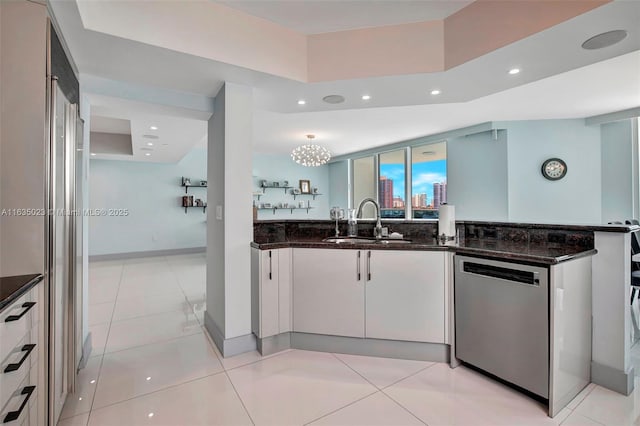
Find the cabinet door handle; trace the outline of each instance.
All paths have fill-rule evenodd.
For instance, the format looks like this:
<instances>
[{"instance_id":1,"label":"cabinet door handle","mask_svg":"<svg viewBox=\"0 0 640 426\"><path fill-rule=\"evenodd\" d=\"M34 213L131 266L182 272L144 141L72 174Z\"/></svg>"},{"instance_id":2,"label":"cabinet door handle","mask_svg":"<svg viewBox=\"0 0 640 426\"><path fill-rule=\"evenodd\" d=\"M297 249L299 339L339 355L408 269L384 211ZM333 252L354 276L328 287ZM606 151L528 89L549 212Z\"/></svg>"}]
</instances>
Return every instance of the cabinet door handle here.
<instances>
[{"instance_id":1,"label":"cabinet door handle","mask_svg":"<svg viewBox=\"0 0 640 426\"><path fill-rule=\"evenodd\" d=\"M272 280L272 251L269 251L269 280Z\"/></svg>"},{"instance_id":2,"label":"cabinet door handle","mask_svg":"<svg viewBox=\"0 0 640 426\"><path fill-rule=\"evenodd\" d=\"M357 281L359 281L361 280L360 263L361 255L361 251L358 251L357 254Z\"/></svg>"},{"instance_id":3,"label":"cabinet door handle","mask_svg":"<svg viewBox=\"0 0 640 426\"><path fill-rule=\"evenodd\" d=\"M371 251L369 250L367 254L367 280L370 281L371 281Z\"/></svg>"},{"instance_id":4,"label":"cabinet door handle","mask_svg":"<svg viewBox=\"0 0 640 426\"><path fill-rule=\"evenodd\" d=\"M8 364L4 370L4 373L7 373L18 370L29 356L30 354L36 346L36 344L25 344L20 351L21 352L25 352L25 353L18 363L14 363Z\"/></svg>"},{"instance_id":5,"label":"cabinet door handle","mask_svg":"<svg viewBox=\"0 0 640 426\"><path fill-rule=\"evenodd\" d=\"M3 421L3 423L8 423L17 420L20 416L22 412L27 405L28 402L36 387L37 386L27 386L19 393L22 395L26 395L18 410L14 411L8 412Z\"/></svg>"},{"instance_id":6,"label":"cabinet door handle","mask_svg":"<svg viewBox=\"0 0 640 426\"><path fill-rule=\"evenodd\" d=\"M22 317L37 303L35 302L26 302L22 304L22 308L24 308L24 309L20 314L16 315L12 315L8 316L5 318L5 322L10 322L19 320Z\"/></svg>"}]
</instances>

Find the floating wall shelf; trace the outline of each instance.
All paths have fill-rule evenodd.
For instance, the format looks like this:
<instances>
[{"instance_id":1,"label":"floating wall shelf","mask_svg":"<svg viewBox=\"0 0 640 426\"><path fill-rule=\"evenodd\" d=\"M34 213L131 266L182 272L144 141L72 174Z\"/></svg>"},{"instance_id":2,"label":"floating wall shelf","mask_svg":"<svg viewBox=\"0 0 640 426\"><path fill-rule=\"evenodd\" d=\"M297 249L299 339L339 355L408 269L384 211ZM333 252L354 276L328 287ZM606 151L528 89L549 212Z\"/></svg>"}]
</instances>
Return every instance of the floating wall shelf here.
<instances>
[{"instance_id":1,"label":"floating wall shelf","mask_svg":"<svg viewBox=\"0 0 640 426\"><path fill-rule=\"evenodd\" d=\"M277 209L278 210L290 210L292 215L294 210L306 210L308 214L310 209L312 209L315 207L268 207L270 208L265 207L263 208L257 208L257 210L273 210L273 214L275 214Z\"/></svg>"}]
</instances>

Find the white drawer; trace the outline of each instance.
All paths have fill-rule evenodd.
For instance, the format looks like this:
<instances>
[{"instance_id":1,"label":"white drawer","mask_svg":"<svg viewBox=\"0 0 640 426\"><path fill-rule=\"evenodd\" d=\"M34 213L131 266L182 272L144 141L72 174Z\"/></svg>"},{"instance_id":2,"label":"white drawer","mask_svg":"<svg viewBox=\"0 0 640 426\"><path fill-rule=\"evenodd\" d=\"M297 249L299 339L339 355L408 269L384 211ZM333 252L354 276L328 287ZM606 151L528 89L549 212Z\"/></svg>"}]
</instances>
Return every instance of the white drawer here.
<instances>
[{"instance_id":1,"label":"white drawer","mask_svg":"<svg viewBox=\"0 0 640 426\"><path fill-rule=\"evenodd\" d=\"M0 408L4 405L26 377L30 375L30 371L33 369L37 370L37 362L39 358L39 349L37 345L37 336L33 336L30 331L16 346L5 359L0 362Z\"/></svg>"},{"instance_id":2,"label":"white drawer","mask_svg":"<svg viewBox=\"0 0 640 426\"><path fill-rule=\"evenodd\" d=\"M4 309L0 316L0 360L4 360L7 356L24 337L32 327L33 316L40 307L37 303L37 291L33 288L11 305Z\"/></svg>"},{"instance_id":3,"label":"white drawer","mask_svg":"<svg viewBox=\"0 0 640 426\"><path fill-rule=\"evenodd\" d=\"M14 426L22 425L26 420L28 423L30 409L32 404L37 401L38 395L35 381L31 377L27 376L5 404L0 409L0 422L5 422L10 414L11 413L20 413L14 420L12 420L2 424L4 425Z\"/></svg>"}]
</instances>

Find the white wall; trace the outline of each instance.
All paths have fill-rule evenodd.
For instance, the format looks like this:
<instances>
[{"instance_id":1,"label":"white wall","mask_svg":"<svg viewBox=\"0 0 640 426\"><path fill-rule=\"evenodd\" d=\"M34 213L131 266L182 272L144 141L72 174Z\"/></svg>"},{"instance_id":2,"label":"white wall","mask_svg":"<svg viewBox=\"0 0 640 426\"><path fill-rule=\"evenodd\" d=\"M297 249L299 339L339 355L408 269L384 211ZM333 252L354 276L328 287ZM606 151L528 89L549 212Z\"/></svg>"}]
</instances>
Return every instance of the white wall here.
<instances>
[{"instance_id":1,"label":"white wall","mask_svg":"<svg viewBox=\"0 0 640 426\"><path fill-rule=\"evenodd\" d=\"M90 160L89 203L91 209L129 209L129 216L93 216L89 218L89 255L98 255L202 247L206 244L206 216L201 209L193 208L188 210L187 215L181 205L181 197L186 193L181 185L181 176L191 177L193 181L207 178L207 155L205 149L194 149L176 164L99 160ZM189 195L206 200L207 196L206 189L190 188Z\"/></svg>"},{"instance_id":2,"label":"white wall","mask_svg":"<svg viewBox=\"0 0 640 426\"><path fill-rule=\"evenodd\" d=\"M499 131L497 141L493 137L493 132L485 132L472 135L449 139L447 145L447 193L448 203L456 206L456 220L484 220L503 221L508 220L507 180L508 176L507 155L507 135L505 131Z\"/></svg>"},{"instance_id":3,"label":"white wall","mask_svg":"<svg viewBox=\"0 0 640 426\"><path fill-rule=\"evenodd\" d=\"M341 161L332 163L328 165L329 181L329 192L328 197L329 203L329 207L336 206L345 209L345 213L349 207L350 199L350 189L348 185L349 177L349 160L343 160Z\"/></svg>"},{"instance_id":4,"label":"white wall","mask_svg":"<svg viewBox=\"0 0 640 426\"><path fill-rule=\"evenodd\" d=\"M273 210L266 210L258 211L258 219L276 219L280 220L295 219L329 219L329 190L329 166L308 167L302 166L294 162L289 155L281 155L253 153L253 191L260 191L260 180L266 180L270 182L287 180L290 186L299 187L299 180L309 180L312 187L317 187L320 194L314 200L312 196L306 195L297 196L295 200L289 191L285 194L284 189L266 189L260 199L254 196L255 203L297 203L302 200L306 205L308 200L313 209L308 210L294 210L292 214L291 210L277 210L274 215ZM345 176L345 188L347 181ZM348 207L344 204L343 208Z\"/></svg>"},{"instance_id":5,"label":"white wall","mask_svg":"<svg viewBox=\"0 0 640 426\"><path fill-rule=\"evenodd\" d=\"M508 184L509 220L515 222L586 224L601 223L601 165L600 132L599 126L587 126L582 118L572 120L549 120L509 122L507 126L508 150ZM540 170L543 162L550 157L562 158L567 164L568 171L566 177L558 181L549 181L543 177Z\"/></svg>"},{"instance_id":6,"label":"white wall","mask_svg":"<svg viewBox=\"0 0 640 426\"><path fill-rule=\"evenodd\" d=\"M633 154L632 125L629 119L601 125L601 156L602 178L602 222L622 221L633 218L633 165L634 161Z\"/></svg>"}]
</instances>

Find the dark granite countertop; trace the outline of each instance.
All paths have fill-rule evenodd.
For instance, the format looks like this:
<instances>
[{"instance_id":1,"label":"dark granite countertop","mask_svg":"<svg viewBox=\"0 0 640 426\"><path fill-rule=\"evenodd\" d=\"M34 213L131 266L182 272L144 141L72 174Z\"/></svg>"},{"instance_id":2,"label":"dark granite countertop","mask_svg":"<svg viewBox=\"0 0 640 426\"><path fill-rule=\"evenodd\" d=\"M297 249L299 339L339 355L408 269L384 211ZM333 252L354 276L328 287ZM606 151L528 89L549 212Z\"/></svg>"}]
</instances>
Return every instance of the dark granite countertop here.
<instances>
[{"instance_id":1,"label":"dark granite countertop","mask_svg":"<svg viewBox=\"0 0 640 426\"><path fill-rule=\"evenodd\" d=\"M475 225L499 227L507 227L533 229L544 229L570 231L589 231L610 232L625 233L629 232L640 231L640 225L614 224L551 224L535 223L513 222L499 222L468 220L457 220L456 225ZM395 224L410 224L414 225L427 224L433 224L437 225L438 219L409 220L401 219L382 219L383 226L392 226ZM335 220L309 219L296 219L295 221L301 223L321 223L334 224ZM263 219L254 221L254 223L283 223L282 219ZM375 223L375 219L358 219L358 223Z\"/></svg>"},{"instance_id":2,"label":"dark granite countertop","mask_svg":"<svg viewBox=\"0 0 640 426\"><path fill-rule=\"evenodd\" d=\"M498 227L508 227L532 229L543 229L569 231L591 231L625 233L632 232L640 230L640 226L636 225L618 224L544 224L530 223L508 222L471 221L463 220L461 221L456 221L456 224L467 225L474 225Z\"/></svg>"},{"instance_id":3,"label":"dark granite countertop","mask_svg":"<svg viewBox=\"0 0 640 426\"><path fill-rule=\"evenodd\" d=\"M0 313L8 306L41 281L43 278L43 274L31 274L25 275L4 277L0 277Z\"/></svg>"},{"instance_id":4,"label":"dark granite countertop","mask_svg":"<svg viewBox=\"0 0 640 426\"><path fill-rule=\"evenodd\" d=\"M250 246L262 250L267 250L283 248L317 248L373 250L388 250L451 251L462 254L480 256L505 260L523 261L538 264L551 265L598 253L595 249L589 249L579 246L556 245L550 244L532 244L524 242L518 242L499 240L469 240L456 245L439 245L434 238L432 241L413 242L409 244L393 243L388 244L380 243L351 243L337 244L332 242L312 241L294 241L263 243L252 242Z\"/></svg>"}]
</instances>

